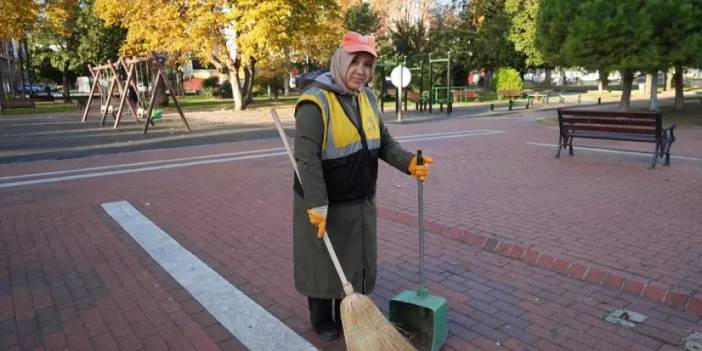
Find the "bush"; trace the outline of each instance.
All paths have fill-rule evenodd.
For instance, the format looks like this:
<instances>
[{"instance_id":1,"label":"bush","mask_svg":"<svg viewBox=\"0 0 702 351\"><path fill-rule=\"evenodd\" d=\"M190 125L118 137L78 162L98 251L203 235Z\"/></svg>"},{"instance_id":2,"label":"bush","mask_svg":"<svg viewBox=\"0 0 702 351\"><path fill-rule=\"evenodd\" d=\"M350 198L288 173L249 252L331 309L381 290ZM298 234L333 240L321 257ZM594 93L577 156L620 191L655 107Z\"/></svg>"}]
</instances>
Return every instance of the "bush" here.
<instances>
[{"instance_id":1,"label":"bush","mask_svg":"<svg viewBox=\"0 0 702 351\"><path fill-rule=\"evenodd\" d=\"M523 88L523 81L518 71L512 68L502 67L497 69L495 80L494 78L495 90L497 91L510 90L521 91Z\"/></svg>"},{"instance_id":2,"label":"bush","mask_svg":"<svg viewBox=\"0 0 702 351\"><path fill-rule=\"evenodd\" d=\"M229 81L227 80L221 86L217 86L214 92L214 96L220 98L233 98L232 87Z\"/></svg>"},{"instance_id":3,"label":"bush","mask_svg":"<svg viewBox=\"0 0 702 351\"><path fill-rule=\"evenodd\" d=\"M218 78L216 77L212 77L205 79L203 82L203 87L206 88L215 88L218 84Z\"/></svg>"},{"instance_id":4,"label":"bush","mask_svg":"<svg viewBox=\"0 0 702 351\"><path fill-rule=\"evenodd\" d=\"M212 97L213 95L213 89L215 88L209 87L205 87L199 91L199 95L201 96Z\"/></svg>"}]
</instances>

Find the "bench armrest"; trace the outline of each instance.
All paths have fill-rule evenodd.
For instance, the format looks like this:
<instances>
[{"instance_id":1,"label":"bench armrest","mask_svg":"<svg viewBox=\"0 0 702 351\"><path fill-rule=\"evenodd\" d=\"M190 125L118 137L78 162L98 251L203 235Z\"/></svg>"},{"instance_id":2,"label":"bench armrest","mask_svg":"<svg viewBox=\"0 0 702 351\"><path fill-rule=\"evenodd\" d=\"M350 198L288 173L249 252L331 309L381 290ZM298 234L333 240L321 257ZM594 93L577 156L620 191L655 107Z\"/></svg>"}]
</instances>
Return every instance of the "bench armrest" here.
<instances>
[{"instance_id":1,"label":"bench armrest","mask_svg":"<svg viewBox=\"0 0 702 351\"><path fill-rule=\"evenodd\" d=\"M671 123L673 124L670 124L663 126L663 130L671 130L671 131L675 129L676 127L676 123Z\"/></svg>"}]
</instances>

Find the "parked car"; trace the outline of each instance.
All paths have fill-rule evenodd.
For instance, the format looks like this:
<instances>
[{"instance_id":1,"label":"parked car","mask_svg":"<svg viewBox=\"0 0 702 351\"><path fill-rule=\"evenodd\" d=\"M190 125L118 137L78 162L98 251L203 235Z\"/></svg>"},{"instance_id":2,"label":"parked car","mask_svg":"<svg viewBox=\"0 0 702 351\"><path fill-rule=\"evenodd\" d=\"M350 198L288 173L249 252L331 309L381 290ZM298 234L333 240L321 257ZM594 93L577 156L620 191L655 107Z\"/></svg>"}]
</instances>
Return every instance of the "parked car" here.
<instances>
[{"instance_id":1,"label":"parked car","mask_svg":"<svg viewBox=\"0 0 702 351\"><path fill-rule=\"evenodd\" d=\"M26 84L17 86L17 91L20 93L32 95L50 95L59 91L57 89L45 84L39 83L35 84ZM46 91L48 87L48 92Z\"/></svg>"}]
</instances>

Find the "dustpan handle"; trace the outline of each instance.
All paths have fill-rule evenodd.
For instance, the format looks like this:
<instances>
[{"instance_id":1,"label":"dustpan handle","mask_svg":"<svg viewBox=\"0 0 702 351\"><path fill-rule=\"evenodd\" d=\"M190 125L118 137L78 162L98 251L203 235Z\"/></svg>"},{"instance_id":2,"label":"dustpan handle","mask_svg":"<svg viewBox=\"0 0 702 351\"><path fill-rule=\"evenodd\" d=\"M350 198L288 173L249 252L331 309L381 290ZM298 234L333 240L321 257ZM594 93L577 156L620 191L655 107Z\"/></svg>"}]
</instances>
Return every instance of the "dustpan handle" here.
<instances>
[{"instance_id":1,"label":"dustpan handle","mask_svg":"<svg viewBox=\"0 0 702 351\"><path fill-rule=\"evenodd\" d=\"M344 291L347 296L354 293L353 287L348 281L345 275L332 245L329 239L326 230L323 237L323 240L333 262L336 271L341 281ZM271 109L271 113L287 153L290 162L299 181L302 185L300 174L290 146L279 118L275 109Z\"/></svg>"},{"instance_id":2,"label":"dustpan handle","mask_svg":"<svg viewBox=\"0 0 702 351\"><path fill-rule=\"evenodd\" d=\"M423 183L421 180L417 180L418 188L418 221L419 243L419 269L420 287L420 291L425 290L424 267L424 232L423 209ZM420 148L417 152L417 165L423 165L423 158L422 151Z\"/></svg>"}]
</instances>

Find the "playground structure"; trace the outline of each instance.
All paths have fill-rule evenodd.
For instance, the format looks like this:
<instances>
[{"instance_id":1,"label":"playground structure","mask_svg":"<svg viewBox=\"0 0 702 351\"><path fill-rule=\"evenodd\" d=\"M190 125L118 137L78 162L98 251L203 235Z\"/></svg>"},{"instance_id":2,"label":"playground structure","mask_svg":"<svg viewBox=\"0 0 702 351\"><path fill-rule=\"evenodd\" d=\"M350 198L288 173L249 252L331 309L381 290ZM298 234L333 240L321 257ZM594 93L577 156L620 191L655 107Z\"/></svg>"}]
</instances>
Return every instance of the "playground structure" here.
<instances>
[{"instance_id":1,"label":"playground structure","mask_svg":"<svg viewBox=\"0 0 702 351\"><path fill-rule=\"evenodd\" d=\"M403 107L405 112L407 111L407 102L408 98L415 101L416 105L416 110L420 112L426 112L433 113L433 104L439 104L439 110L443 112L444 106L446 104L446 113L451 114L454 102L460 102L477 101L478 97L476 93L465 86L453 86L451 83L451 53L449 52L446 58L432 58L431 53L424 59L419 60L414 66L408 66L406 58L401 61L397 58L394 60L386 60L381 62L376 65L380 75L382 77L380 91L381 100L387 91L388 85L385 78L387 72L386 68L402 65L406 67L412 72L418 72L419 76L417 82L419 92L415 92L408 89L407 93L399 95L396 86L395 95L395 111ZM442 64L446 63L446 85L433 85L434 79L433 69L435 64ZM428 67L428 77L429 87L425 87L425 67ZM398 99L398 95L402 97L402 105ZM384 112L384 107L381 103L381 111Z\"/></svg>"},{"instance_id":2,"label":"playground structure","mask_svg":"<svg viewBox=\"0 0 702 351\"><path fill-rule=\"evenodd\" d=\"M114 120L113 128L118 128L126 105L132 115L139 124L145 119L143 133L147 134L149 125L155 125L154 121L161 118L162 111L154 107L157 96L160 87L164 87L167 97L172 98L186 130L191 130L176 97L176 92L169 81L164 69L164 58L154 53L150 57L134 58L128 59L120 58L114 63L110 61L106 64L88 67L93 79L93 83L88 98L82 118L82 122L86 122L88 117L93 100L97 91L100 101L100 110L101 116L100 125L104 126L108 114L112 116Z\"/></svg>"}]
</instances>

